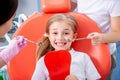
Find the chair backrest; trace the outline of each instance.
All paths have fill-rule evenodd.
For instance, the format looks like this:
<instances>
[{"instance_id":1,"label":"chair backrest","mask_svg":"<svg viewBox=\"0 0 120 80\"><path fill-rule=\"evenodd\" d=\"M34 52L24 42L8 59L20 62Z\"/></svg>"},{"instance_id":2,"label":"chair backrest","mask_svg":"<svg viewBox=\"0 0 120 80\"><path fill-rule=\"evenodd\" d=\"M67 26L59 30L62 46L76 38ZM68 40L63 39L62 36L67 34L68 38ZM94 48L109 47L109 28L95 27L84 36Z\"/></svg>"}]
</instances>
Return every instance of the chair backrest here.
<instances>
[{"instance_id":1,"label":"chair backrest","mask_svg":"<svg viewBox=\"0 0 120 80\"><path fill-rule=\"evenodd\" d=\"M70 14L74 16L77 21L79 26L78 31L78 37L86 37L88 33L95 31L97 32L101 32L97 25L90 19L86 16L82 14L74 12L70 12L70 8L71 8L70 4L70 0L41 0L41 8L43 12L41 13L35 13L24 22L15 33L14 35L22 35L31 40L35 42L37 42L42 38L45 31L46 21L47 23L48 18L56 13L61 13ZM8 67L8 71L10 78L10 80L30 80L34 71L36 63L36 45L28 42L27 46L25 48L21 50L19 54L12 59L8 64L7 67ZM73 43L72 47L76 50L88 53L88 54L92 60L97 69L101 76L102 77L101 80L104 80L105 78L109 73L111 66L111 60L109 50L107 44L101 44L98 46L92 46L90 40L84 40L82 41L77 41Z\"/></svg>"}]
</instances>

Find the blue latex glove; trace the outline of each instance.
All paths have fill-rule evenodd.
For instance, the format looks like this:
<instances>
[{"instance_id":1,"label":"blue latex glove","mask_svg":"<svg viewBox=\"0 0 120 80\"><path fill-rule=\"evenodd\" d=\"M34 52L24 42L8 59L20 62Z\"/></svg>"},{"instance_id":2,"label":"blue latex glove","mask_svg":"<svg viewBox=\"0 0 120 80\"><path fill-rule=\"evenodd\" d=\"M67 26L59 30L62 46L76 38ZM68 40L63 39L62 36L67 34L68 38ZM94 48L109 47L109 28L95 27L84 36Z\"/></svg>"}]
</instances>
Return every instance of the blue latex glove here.
<instances>
[{"instance_id":1,"label":"blue latex glove","mask_svg":"<svg viewBox=\"0 0 120 80\"><path fill-rule=\"evenodd\" d=\"M12 59L15 55L17 55L20 50L24 47L25 47L27 41L26 40L23 36L17 36L13 38L10 42L8 46L3 50L2 51L1 53L0 51L0 56L6 63Z\"/></svg>"}]
</instances>

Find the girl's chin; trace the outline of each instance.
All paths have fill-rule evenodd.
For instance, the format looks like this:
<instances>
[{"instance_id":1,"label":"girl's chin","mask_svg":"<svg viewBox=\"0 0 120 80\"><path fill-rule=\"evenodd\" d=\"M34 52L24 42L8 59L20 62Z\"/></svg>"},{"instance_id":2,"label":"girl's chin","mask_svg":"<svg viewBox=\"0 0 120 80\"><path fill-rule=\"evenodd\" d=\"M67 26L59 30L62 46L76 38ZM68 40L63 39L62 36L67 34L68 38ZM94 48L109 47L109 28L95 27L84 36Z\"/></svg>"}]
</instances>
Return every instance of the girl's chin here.
<instances>
[{"instance_id":1,"label":"girl's chin","mask_svg":"<svg viewBox=\"0 0 120 80\"><path fill-rule=\"evenodd\" d=\"M61 50L68 50L70 49L62 48L58 48L60 49L55 49L56 51Z\"/></svg>"},{"instance_id":2,"label":"girl's chin","mask_svg":"<svg viewBox=\"0 0 120 80\"><path fill-rule=\"evenodd\" d=\"M58 49L54 49L57 50L67 50L64 48L56 48Z\"/></svg>"}]
</instances>

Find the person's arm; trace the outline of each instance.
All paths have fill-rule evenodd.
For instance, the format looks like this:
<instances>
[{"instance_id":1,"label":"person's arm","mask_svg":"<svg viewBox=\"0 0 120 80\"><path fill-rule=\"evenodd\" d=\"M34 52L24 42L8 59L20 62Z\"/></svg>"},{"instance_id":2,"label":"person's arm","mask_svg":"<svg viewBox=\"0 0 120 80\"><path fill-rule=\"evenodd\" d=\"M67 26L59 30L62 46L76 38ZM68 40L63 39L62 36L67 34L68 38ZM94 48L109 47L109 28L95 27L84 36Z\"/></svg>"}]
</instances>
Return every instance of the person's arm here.
<instances>
[{"instance_id":1,"label":"person's arm","mask_svg":"<svg viewBox=\"0 0 120 80\"><path fill-rule=\"evenodd\" d=\"M75 11L73 10L77 7L77 3L76 3L71 0L71 11Z\"/></svg>"},{"instance_id":2,"label":"person's arm","mask_svg":"<svg viewBox=\"0 0 120 80\"><path fill-rule=\"evenodd\" d=\"M108 43L110 43L120 41L120 16L118 17L112 17L111 20L111 31L107 33L101 33L95 32L88 34L87 38L90 39L91 39L93 45L99 45L101 43L105 43L103 42Z\"/></svg>"},{"instance_id":3,"label":"person's arm","mask_svg":"<svg viewBox=\"0 0 120 80\"><path fill-rule=\"evenodd\" d=\"M111 32L107 33L108 34L103 35L103 39L105 42L115 42L120 41L120 16L118 17L112 17L111 20ZM104 39L105 39L106 40L104 40Z\"/></svg>"},{"instance_id":4,"label":"person's arm","mask_svg":"<svg viewBox=\"0 0 120 80\"><path fill-rule=\"evenodd\" d=\"M4 49L0 52L0 68L3 67L7 62L8 64L8 60L9 62L14 56L18 54L21 49L26 45L26 41L23 36L18 36L16 37L11 40L9 45Z\"/></svg>"}]
</instances>

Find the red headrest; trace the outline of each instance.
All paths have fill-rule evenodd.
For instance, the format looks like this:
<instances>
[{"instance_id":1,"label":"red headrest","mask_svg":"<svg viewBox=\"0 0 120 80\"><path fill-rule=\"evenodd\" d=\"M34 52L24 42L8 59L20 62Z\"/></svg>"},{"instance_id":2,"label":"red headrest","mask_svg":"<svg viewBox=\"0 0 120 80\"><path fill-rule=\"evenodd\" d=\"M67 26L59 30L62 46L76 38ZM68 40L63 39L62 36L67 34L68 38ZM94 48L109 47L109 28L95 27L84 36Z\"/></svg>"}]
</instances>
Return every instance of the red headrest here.
<instances>
[{"instance_id":1,"label":"red headrest","mask_svg":"<svg viewBox=\"0 0 120 80\"><path fill-rule=\"evenodd\" d=\"M70 11L71 7L71 5L70 0L41 0L41 10L45 13L60 13L63 12L61 13L66 12Z\"/></svg>"}]
</instances>

